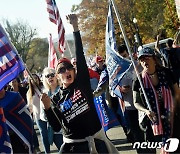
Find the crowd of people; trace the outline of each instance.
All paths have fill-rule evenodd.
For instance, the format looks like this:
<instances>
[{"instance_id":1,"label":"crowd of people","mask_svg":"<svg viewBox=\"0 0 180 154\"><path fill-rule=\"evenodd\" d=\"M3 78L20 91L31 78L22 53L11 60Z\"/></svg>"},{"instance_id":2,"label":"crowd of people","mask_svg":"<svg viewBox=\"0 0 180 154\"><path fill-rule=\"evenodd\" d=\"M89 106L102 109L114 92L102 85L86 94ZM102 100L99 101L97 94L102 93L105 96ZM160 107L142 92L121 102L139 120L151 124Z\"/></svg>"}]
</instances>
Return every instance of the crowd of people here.
<instances>
[{"instance_id":1,"label":"crowd of people","mask_svg":"<svg viewBox=\"0 0 180 154\"><path fill-rule=\"evenodd\" d=\"M75 42L75 53L76 57L71 59L63 58L59 59L58 63L55 69L47 67L43 69L41 80L38 74L32 74L33 78L29 78L27 87L20 86L20 82L19 78L14 79L6 88L6 91L11 91L18 92L22 97L26 103L32 115L33 120L39 130L45 154L51 152L50 145L55 144L60 153L118 153L118 151L108 138L103 129L98 116L94 103L94 97L105 93L108 105L113 111L121 124L122 118L119 114L120 107L119 104L120 99L116 96L112 95L109 89L108 79L102 87L98 87L98 83L103 72L107 72L106 65L102 56L95 56L95 67L87 66L83 51L83 47L78 26L78 20L76 14L70 14L67 17L74 30L73 34ZM126 119L128 122L128 127L122 126L128 142L133 144L136 142L161 142L165 144L167 139L172 137L180 139L179 127L177 123L180 119L180 92L179 87L180 83L180 70L173 58L178 56L176 54L180 49L173 47L173 40L168 40L168 47L161 49L159 45L159 35L155 49L147 47L138 51L135 62L141 81L136 76L136 72L133 70L125 75L121 81L120 91L123 97L120 100L124 102L127 113ZM16 134L11 131L10 136L13 140L17 138L19 142L14 143L13 149L14 153L28 153L25 146ZM118 55L129 60L130 58L128 51L124 44L118 46L117 51ZM35 153L40 153L39 143L35 129L33 128L33 145ZM137 153L156 153L156 148L149 149L140 148L136 148ZM5 89L0 91L0 100L4 97ZM176 153L180 152L180 148L178 148Z\"/></svg>"}]
</instances>

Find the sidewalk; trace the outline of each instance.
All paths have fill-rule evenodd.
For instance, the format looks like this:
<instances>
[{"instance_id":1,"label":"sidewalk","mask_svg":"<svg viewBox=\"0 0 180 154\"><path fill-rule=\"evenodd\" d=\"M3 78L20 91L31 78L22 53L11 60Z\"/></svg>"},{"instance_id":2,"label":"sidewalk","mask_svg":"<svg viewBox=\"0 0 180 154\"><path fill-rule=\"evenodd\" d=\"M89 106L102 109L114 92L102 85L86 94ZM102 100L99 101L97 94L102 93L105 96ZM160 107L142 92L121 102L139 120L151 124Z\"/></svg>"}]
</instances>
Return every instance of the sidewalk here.
<instances>
[{"instance_id":1,"label":"sidewalk","mask_svg":"<svg viewBox=\"0 0 180 154\"><path fill-rule=\"evenodd\" d=\"M107 131L107 135L114 145L115 145L118 150L120 154L137 154L135 150L132 149L132 144L130 143L126 143L126 139L124 133L122 129L123 128L119 126L117 127L111 128L111 129ZM40 147L42 153L44 153L44 152L39 132L36 126L35 127L36 131L37 131ZM55 153L57 154L58 152L58 150L57 150L55 145L53 144L51 147L51 153Z\"/></svg>"},{"instance_id":2,"label":"sidewalk","mask_svg":"<svg viewBox=\"0 0 180 154\"><path fill-rule=\"evenodd\" d=\"M111 128L111 129L107 131L107 135L112 142L118 150L120 154L137 154L136 151L137 150L132 149L132 145L131 143L127 143L126 140L125 134L124 133L122 127L118 126L118 127Z\"/></svg>"}]
</instances>

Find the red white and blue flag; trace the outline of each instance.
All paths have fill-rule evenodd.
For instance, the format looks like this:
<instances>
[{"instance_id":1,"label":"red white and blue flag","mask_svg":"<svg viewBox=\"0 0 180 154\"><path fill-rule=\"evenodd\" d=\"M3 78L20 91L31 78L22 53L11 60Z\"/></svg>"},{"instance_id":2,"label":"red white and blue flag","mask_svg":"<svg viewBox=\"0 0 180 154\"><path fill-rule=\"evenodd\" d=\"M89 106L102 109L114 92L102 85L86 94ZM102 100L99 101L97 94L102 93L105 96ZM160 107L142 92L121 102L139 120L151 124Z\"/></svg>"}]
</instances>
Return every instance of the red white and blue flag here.
<instances>
[{"instance_id":1,"label":"red white and blue flag","mask_svg":"<svg viewBox=\"0 0 180 154\"><path fill-rule=\"evenodd\" d=\"M13 153L11 144L10 139L8 132L7 126L6 124L6 120L4 116L3 108L0 107L0 153Z\"/></svg>"},{"instance_id":2,"label":"red white and blue flag","mask_svg":"<svg viewBox=\"0 0 180 154\"><path fill-rule=\"evenodd\" d=\"M1 25L0 26L0 90L8 83L19 75L25 68L23 63L17 54L17 52L16 50L9 40L7 35L5 31Z\"/></svg>"},{"instance_id":3,"label":"red white and blue flag","mask_svg":"<svg viewBox=\"0 0 180 154\"><path fill-rule=\"evenodd\" d=\"M0 99L0 107L2 107L4 111L4 115L6 119L6 125L12 129L21 139L27 146L29 149L29 153L33 153L33 123L32 118L26 103L25 102L19 93L8 91L6 91L5 97L2 99ZM4 133L6 133L5 131Z\"/></svg>"},{"instance_id":4,"label":"red white and blue flag","mask_svg":"<svg viewBox=\"0 0 180 154\"><path fill-rule=\"evenodd\" d=\"M49 14L49 17L50 21L57 25L58 29L58 48L61 53L63 53L65 50L65 31L62 20L60 16L58 8L56 4L55 0L46 0L47 4L47 10Z\"/></svg>"},{"instance_id":5,"label":"red white and blue flag","mask_svg":"<svg viewBox=\"0 0 180 154\"><path fill-rule=\"evenodd\" d=\"M52 39L52 35L50 34L49 44L49 48L48 61L48 67L53 68L55 69L58 63L57 55L56 52Z\"/></svg>"}]
</instances>

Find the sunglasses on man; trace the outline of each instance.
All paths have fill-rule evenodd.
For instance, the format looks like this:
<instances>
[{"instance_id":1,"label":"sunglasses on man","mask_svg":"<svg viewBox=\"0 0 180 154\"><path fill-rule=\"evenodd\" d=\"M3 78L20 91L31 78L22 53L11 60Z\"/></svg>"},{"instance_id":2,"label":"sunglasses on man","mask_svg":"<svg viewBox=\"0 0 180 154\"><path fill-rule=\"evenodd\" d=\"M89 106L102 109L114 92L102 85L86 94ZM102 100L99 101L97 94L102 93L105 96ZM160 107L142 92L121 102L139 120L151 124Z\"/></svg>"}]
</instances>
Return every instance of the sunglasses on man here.
<instances>
[{"instance_id":1,"label":"sunglasses on man","mask_svg":"<svg viewBox=\"0 0 180 154\"><path fill-rule=\"evenodd\" d=\"M55 73L51 73L44 76L47 78L53 77L51 78L55 77Z\"/></svg>"},{"instance_id":2,"label":"sunglasses on man","mask_svg":"<svg viewBox=\"0 0 180 154\"><path fill-rule=\"evenodd\" d=\"M70 71L74 69L73 67L69 65L69 66L59 68L57 73L60 74L65 73L67 69L69 71Z\"/></svg>"}]
</instances>

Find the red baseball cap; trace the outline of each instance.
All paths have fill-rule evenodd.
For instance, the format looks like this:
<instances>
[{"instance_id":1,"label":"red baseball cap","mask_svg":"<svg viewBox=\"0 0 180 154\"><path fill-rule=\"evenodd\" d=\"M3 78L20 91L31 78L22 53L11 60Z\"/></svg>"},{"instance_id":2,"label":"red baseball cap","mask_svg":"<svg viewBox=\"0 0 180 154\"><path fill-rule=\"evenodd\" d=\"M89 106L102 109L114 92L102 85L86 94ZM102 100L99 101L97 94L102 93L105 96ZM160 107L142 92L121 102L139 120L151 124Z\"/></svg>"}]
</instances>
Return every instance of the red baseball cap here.
<instances>
[{"instance_id":1,"label":"red baseball cap","mask_svg":"<svg viewBox=\"0 0 180 154\"><path fill-rule=\"evenodd\" d=\"M66 62L64 63L70 63L71 65L71 61L68 59L66 58L62 58L58 60L58 64Z\"/></svg>"},{"instance_id":2,"label":"red baseball cap","mask_svg":"<svg viewBox=\"0 0 180 154\"><path fill-rule=\"evenodd\" d=\"M66 58L62 58L58 60L58 63L56 67L56 72L59 68L64 67L68 67L66 66L70 67L73 67L73 65L72 65L70 60Z\"/></svg>"}]
</instances>

